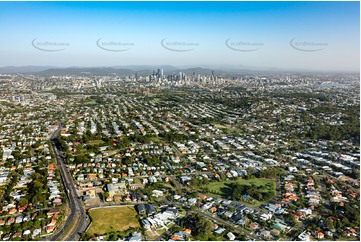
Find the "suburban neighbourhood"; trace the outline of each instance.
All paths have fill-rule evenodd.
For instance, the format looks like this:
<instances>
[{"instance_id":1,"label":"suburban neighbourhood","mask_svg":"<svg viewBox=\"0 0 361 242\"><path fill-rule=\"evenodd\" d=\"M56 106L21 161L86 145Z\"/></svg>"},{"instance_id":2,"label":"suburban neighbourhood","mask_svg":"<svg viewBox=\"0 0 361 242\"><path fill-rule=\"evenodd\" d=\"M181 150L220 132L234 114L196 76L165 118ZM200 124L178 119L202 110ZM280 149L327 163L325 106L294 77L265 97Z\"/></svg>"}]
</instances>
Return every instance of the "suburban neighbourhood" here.
<instances>
[{"instance_id":1,"label":"suburban neighbourhood","mask_svg":"<svg viewBox=\"0 0 361 242\"><path fill-rule=\"evenodd\" d=\"M202 240L359 240L359 158L359 81L357 76L345 76L342 82L326 81L339 76L245 76L234 78L210 75L183 74L166 76L157 71L147 76L67 76L1 75L0 161L0 236L2 240L39 240L57 238L73 238L87 240L168 240L173 241ZM75 198L86 213L85 230L76 227L78 216L72 224L65 222L70 215L72 198L68 186L75 187ZM71 182L60 171L62 165Z\"/></svg>"},{"instance_id":2,"label":"suburban neighbourhood","mask_svg":"<svg viewBox=\"0 0 361 242\"><path fill-rule=\"evenodd\" d=\"M0 241L360 241L360 22L360 1L312 1L300 0L274 1L188 1L0 1L0 197Z\"/></svg>"}]
</instances>

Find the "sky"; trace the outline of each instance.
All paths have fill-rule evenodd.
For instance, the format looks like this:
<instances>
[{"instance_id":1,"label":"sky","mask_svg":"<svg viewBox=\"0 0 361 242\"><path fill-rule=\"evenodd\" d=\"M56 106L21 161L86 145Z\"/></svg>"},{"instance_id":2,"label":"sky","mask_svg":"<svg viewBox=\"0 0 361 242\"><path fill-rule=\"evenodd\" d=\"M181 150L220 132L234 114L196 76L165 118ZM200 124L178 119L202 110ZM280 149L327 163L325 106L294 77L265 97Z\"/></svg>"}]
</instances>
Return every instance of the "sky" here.
<instances>
[{"instance_id":1,"label":"sky","mask_svg":"<svg viewBox=\"0 0 361 242\"><path fill-rule=\"evenodd\" d=\"M0 2L0 66L21 66L34 65L66 67L71 66L82 66L86 67L99 66L145 65L200 66L230 66L242 68L338 71L359 71L360 63L360 2Z\"/></svg>"}]
</instances>

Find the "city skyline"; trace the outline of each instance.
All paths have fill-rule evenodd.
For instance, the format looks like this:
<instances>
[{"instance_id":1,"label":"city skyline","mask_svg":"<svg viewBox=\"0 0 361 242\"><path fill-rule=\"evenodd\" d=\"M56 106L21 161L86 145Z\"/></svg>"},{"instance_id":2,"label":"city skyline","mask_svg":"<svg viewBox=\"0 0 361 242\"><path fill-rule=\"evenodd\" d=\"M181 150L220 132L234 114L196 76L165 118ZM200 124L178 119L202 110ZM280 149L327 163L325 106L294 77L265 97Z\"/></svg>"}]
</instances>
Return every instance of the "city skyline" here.
<instances>
[{"instance_id":1,"label":"city skyline","mask_svg":"<svg viewBox=\"0 0 361 242\"><path fill-rule=\"evenodd\" d=\"M212 67L232 66L242 69L263 69L341 71L359 71L360 62L359 15L359 2L171 2L5 2L0 2L0 26L4 34L1 42L0 51L3 57L0 62L0 66L57 66L61 67L78 66L90 66L160 65Z\"/></svg>"}]
</instances>

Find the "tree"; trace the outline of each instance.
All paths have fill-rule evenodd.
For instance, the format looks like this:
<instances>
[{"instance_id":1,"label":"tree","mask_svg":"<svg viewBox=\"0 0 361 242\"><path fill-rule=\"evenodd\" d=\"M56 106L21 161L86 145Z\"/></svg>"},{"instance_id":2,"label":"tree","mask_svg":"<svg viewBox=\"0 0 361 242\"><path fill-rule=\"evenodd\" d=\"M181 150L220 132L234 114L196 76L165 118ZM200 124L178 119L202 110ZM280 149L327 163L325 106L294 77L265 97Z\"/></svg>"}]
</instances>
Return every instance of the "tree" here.
<instances>
[{"instance_id":1,"label":"tree","mask_svg":"<svg viewBox=\"0 0 361 242\"><path fill-rule=\"evenodd\" d=\"M263 196L261 192L257 192L259 193L256 193L256 197L255 197L258 201L262 201L263 197Z\"/></svg>"},{"instance_id":2,"label":"tree","mask_svg":"<svg viewBox=\"0 0 361 242\"><path fill-rule=\"evenodd\" d=\"M21 225L19 223L15 223L14 225L13 223L12 229L17 232L19 232L21 229Z\"/></svg>"},{"instance_id":3,"label":"tree","mask_svg":"<svg viewBox=\"0 0 361 242\"><path fill-rule=\"evenodd\" d=\"M41 227L41 223L39 219L37 219L34 221L33 228L35 229L39 229Z\"/></svg>"},{"instance_id":4,"label":"tree","mask_svg":"<svg viewBox=\"0 0 361 242\"><path fill-rule=\"evenodd\" d=\"M88 157L86 155L82 154L75 156L75 158L74 162L77 164L84 163L88 163L90 161Z\"/></svg>"},{"instance_id":5,"label":"tree","mask_svg":"<svg viewBox=\"0 0 361 242\"><path fill-rule=\"evenodd\" d=\"M360 224L360 219L359 206L358 206L355 204L346 203L344 207L344 216L347 217L350 223L349 225L353 227L358 227Z\"/></svg>"},{"instance_id":6,"label":"tree","mask_svg":"<svg viewBox=\"0 0 361 242\"><path fill-rule=\"evenodd\" d=\"M103 195L103 200L104 202L106 198L109 197L109 192L104 192Z\"/></svg>"},{"instance_id":7,"label":"tree","mask_svg":"<svg viewBox=\"0 0 361 242\"><path fill-rule=\"evenodd\" d=\"M340 228L347 227L350 223L347 217L344 216L342 219L337 222L337 227Z\"/></svg>"},{"instance_id":8,"label":"tree","mask_svg":"<svg viewBox=\"0 0 361 242\"><path fill-rule=\"evenodd\" d=\"M328 219L326 222L326 227L331 230L332 229L334 229L334 225L332 220Z\"/></svg>"},{"instance_id":9,"label":"tree","mask_svg":"<svg viewBox=\"0 0 361 242\"><path fill-rule=\"evenodd\" d=\"M28 203L28 199L26 198L21 198L19 201L18 205L21 206L26 206Z\"/></svg>"},{"instance_id":10,"label":"tree","mask_svg":"<svg viewBox=\"0 0 361 242\"><path fill-rule=\"evenodd\" d=\"M31 146L35 149L36 149L40 147L40 142L37 142Z\"/></svg>"},{"instance_id":11,"label":"tree","mask_svg":"<svg viewBox=\"0 0 361 242\"><path fill-rule=\"evenodd\" d=\"M192 232L192 237L193 235L196 240L205 241L203 240L208 240L212 234L212 223L208 220L205 219L197 213L194 213L189 216L184 218L180 221L180 225L183 227L191 228Z\"/></svg>"},{"instance_id":12,"label":"tree","mask_svg":"<svg viewBox=\"0 0 361 242\"><path fill-rule=\"evenodd\" d=\"M118 237L116 233L110 233L108 237L108 240L111 241L117 241Z\"/></svg>"}]
</instances>

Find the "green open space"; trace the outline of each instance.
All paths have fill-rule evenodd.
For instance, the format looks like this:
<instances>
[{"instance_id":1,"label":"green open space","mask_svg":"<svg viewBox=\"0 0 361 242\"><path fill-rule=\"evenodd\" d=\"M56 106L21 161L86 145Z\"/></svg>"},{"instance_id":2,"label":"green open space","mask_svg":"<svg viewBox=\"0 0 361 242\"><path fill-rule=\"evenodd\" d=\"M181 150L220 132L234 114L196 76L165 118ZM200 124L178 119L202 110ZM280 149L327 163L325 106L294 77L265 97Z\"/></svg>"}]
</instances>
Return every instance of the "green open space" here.
<instances>
[{"instance_id":1,"label":"green open space","mask_svg":"<svg viewBox=\"0 0 361 242\"><path fill-rule=\"evenodd\" d=\"M88 145L97 146L104 144L104 141L102 140L92 140L88 142Z\"/></svg>"},{"instance_id":2,"label":"green open space","mask_svg":"<svg viewBox=\"0 0 361 242\"><path fill-rule=\"evenodd\" d=\"M156 136L152 136L146 139L149 139L146 141L150 142L157 143L162 143L166 142L162 137Z\"/></svg>"},{"instance_id":3,"label":"green open space","mask_svg":"<svg viewBox=\"0 0 361 242\"><path fill-rule=\"evenodd\" d=\"M275 188L276 186L275 180L271 179L260 178L250 179L245 179L239 178L236 180L231 181L211 182L204 187L207 188L209 193L215 194L217 196L228 199L231 199L232 195L234 192L232 185L236 185L253 186L257 193L271 193L275 194L276 192ZM237 199L249 205L256 206L265 201L260 201L256 198L252 196L252 199Z\"/></svg>"},{"instance_id":4,"label":"green open space","mask_svg":"<svg viewBox=\"0 0 361 242\"><path fill-rule=\"evenodd\" d=\"M97 103L96 100L92 100L94 99L91 100L87 102L86 101L86 105L95 105Z\"/></svg>"},{"instance_id":5,"label":"green open space","mask_svg":"<svg viewBox=\"0 0 361 242\"><path fill-rule=\"evenodd\" d=\"M102 235L111 232L124 231L130 228L138 228L140 225L136 217L137 213L133 207L127 206L122 207L113 207L94 209L90 210L89 213L92 223L87 232L88 236L98 235Z\"/></svg>"},{"instance_id":6,"label":"green open space","mask_svg":"<svg viewBox=\"0 0 361 242\"><path fill-rule=\"evenodd\" d=\"M229 129L229 127L223 124L216 123L215 126L216 128L221 129Z\"/></svg>"},{"instance_id":7,"label":"green open space","mask_svg":"<svg viewBox=\"0 0 361 242\"><path fill-rule=\"evenodd\" d=\"M267 184L271 184L274 183L275 185L275 181L272 179L257 178L251 179L246 179L238 178L237 180L231 181L227 180L227 181L216 182L212 182L207 185L206 187L211 191L221 192L222 187L223 188L226 188L226 185L231 183L235 182L239 184L251 185L253 184L257 186L267 186Z\"/></svg>"}]
</instances>

